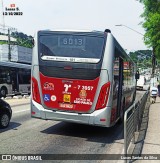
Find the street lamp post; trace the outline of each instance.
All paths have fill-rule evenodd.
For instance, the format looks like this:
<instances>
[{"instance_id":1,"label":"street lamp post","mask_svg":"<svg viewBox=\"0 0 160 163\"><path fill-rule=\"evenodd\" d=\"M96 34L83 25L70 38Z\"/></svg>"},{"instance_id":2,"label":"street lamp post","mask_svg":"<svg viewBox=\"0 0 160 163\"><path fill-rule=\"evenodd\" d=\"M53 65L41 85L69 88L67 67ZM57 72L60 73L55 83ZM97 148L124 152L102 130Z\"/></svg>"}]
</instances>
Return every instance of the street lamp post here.
<instances>
[{"instance_id":1,"label":"street lamp post","mask_svg":"<svg viewBox=\"0 0 160 163\"><path fill-rule=\"evenodd\" d=\"M10 37L10 29L8 29L8 60L11 61L11 50Z\"/></svg>"},{"instance_id":2,"label":"street lamp post","mask_svg":"<svg viewBox=\"0 0 160 163\"><path fill-rule=\"evenodd\" d=\"M156 59L154 52L154 48L153 46L153 50L152 61L152 75L154 76L155 67ZM123 24L118 24L120 25L114 25L117 26L123 26L141 35L144 37L145 36L141 33Z\"/></svg>"},{"instance_id":3,"label":"street lamp post","mask_svg":"<svg viewBox=\"0 0 160 163\"><path fill-rule=\"evenodd\" d=\"M139 34L143 36L145 36L143 34L127 26L122 24L118 24L120 25L114 25L117 26L123 26Z\"/></svg>"},{"instance_id":4,"label":"street lamp post","mask_svg":"<svg viewBox=\"0 0 160 163\"><path fill-rule=\"evenodd\" d=\"M0 24L0 26L3 26L3 28L0 28L1 29L2 29L5 34L5 30L6 32L7 30L6 35L8 35L8 61L11 61L11 49L12 51L11 43L12 39L11 38L11 33L14 29L16 32L16 28L14 28L7 26L4 27L4 26ZM6 29L6 27L7 27L7 28Z\"/></svg>"},{"instance_id":5,"label":"street lamp post","mask_svg":"<svg viewBox=\"0 0 160 163\"><path fill-rule=\"evenodd\" d=\"M3 0L1 0L1 10L0 15L2 20L1 21L3 25L4 28L5 26L5 22L3 12Z\"/></svg>"}]
</instances>

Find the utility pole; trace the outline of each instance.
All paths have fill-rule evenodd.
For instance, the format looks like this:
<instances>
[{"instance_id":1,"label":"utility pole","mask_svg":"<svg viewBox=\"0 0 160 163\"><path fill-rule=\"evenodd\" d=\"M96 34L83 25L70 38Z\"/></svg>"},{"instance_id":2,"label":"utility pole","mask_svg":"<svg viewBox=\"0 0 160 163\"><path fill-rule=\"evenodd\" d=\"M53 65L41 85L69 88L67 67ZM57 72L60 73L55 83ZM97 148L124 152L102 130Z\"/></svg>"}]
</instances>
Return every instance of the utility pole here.
<instances>
[{"instance_id":1,"label":"utility pole","mask_svg":"<svg viewBox=\"0 0 160 163\"><path fill-rule=\"evenodd\" d=\"M8 60L11 61L11 51L10 38L10 29L8 27Z\"/></svg>"},{"instance_id":2,"label":"utility pole","mask_svg":"<svg viewBox=\"0 0 160 163\"><path fill-rule=\"evenodd\" d=\"M155 70L156 60L155 52L155 48L153 46L152 57L152 76L154 77Z\"/></svg>"},{"instance_id":3,"label":"utility pole","mask_svg":"<svg viewBox=\"0 0 160 163\"><path fill-rule=\"evenodd\" d=\"M3 28L5 28L5 22L3 12L3 6L4 8L3 4L3 0L0 0L1 1L1 5L0 3L1 7L0 11L1 10L0 14L1 18L0 17L2 24Z\"/></svg>"}]
</instances>

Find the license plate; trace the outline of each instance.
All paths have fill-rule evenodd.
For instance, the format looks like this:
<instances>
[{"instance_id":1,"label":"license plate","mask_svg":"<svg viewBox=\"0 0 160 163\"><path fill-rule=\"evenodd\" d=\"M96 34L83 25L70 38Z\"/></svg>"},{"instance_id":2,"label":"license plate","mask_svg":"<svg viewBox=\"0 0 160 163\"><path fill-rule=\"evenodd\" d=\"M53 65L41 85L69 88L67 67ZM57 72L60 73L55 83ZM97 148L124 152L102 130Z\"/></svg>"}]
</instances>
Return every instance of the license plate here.
<instances>
[{"instance_id":1,"label":"license plate","mask_svg":"<svg viewBox=\"0 0 160 163\"><path fill-rule=\"evenodd\" d=\"M72 109L73 108L73 104L69 104L61 103L60 102L59 107L63 108L67 108Z\"/></svg>"},{"instance_id":2,"label":"license plate","mask_svg":"<svg viewBox=\"0 0 160 163\"><path fill-rule=\"evenodd\" d=\"M70 102L70 98L71 100L70 95L64 94L63 97L63 101L66 102Z\"/></svg>"}]
</instances>

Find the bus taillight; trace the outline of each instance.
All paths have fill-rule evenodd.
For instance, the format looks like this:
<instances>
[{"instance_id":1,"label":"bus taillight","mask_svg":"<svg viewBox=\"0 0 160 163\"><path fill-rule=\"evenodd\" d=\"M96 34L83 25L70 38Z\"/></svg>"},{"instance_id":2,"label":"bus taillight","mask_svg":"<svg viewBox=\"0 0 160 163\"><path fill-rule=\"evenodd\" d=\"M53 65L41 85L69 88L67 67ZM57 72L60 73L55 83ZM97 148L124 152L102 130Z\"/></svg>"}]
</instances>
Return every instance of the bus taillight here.
<instances>
[{"instance_id":1,"label":"bus taillight","mask_svg":"<svg viewBox=\"0 0 160 163\"><path fill-rule=\"evenodd\" d=\"M108 99L110 87L110 82L109 82L105 84L104 84L101 89L100 92L96 106L96 110L98 110L104 108L106 106Z\"/></svg>"},{"instance_id":2,"label":"bus taillight","mask_svg":"<svg viewBox=\"0 0 160 163\"><path fill-rule=\"evenodd\" d=\"M41 101L39 91L38 84L37 80L33 77L32 78L32 96L33 100L37 102L37 103L41 103Z\"/></svg>"}]
</instances>

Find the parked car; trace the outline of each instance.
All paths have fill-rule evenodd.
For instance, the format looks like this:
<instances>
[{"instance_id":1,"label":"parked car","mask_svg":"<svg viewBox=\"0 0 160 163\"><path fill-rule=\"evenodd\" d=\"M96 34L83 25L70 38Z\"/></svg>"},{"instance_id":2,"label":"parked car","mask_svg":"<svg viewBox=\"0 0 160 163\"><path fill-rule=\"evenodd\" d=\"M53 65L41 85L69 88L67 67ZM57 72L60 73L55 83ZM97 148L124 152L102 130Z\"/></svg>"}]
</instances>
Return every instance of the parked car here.
<instances>
[{"instance_id":1,"label":"parked car","mask_svg":"<svg viewBox=\"0 0 160 163\"><path fill-rule=\"evenodd\" d=\"M6 102L4 100L0 99L0 128L4 128L8 127L10 120L12 116L12 111L10 105Z\"/></svg>"}]
</instances>

